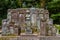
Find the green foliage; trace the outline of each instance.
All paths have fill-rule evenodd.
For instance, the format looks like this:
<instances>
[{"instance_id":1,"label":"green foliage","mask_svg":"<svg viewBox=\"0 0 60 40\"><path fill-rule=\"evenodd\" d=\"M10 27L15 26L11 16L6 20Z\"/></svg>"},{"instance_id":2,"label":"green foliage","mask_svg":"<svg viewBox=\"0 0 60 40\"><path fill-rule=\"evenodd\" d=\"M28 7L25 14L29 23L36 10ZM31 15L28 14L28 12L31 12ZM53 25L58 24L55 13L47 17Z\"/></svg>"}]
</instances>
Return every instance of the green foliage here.
<instances>
[{"instance_id":1,"label":"green foliage","mask_svg":"<svg viewBox=\"0 0 60 40\"><path fill-rule=\"evenodd\" d=\"M60 25L56 24L53 25L55 26L58 31L59 29L59 35L60 33Z\"/></svg>"},{"instance_id":2,"label":"green foliage","mask_svg":"<svg viewBox=\"0 0 60 40\"><path fill-rule=\"evenodd\" d=\"M58 14L53 14L52 13L51 18L53 18L55 21L56 17L60 17L60 13L56 13Z\"/></svg>"},{"instance_id":3,"label":"green foliage","mask_svg":"<svg viewBox=\"0 0 60 40\"><path fill-rule=\"evenodd\" d=\"M60 15L60 0L51 0L51 1L47 3L47 7L50 13L50 17L53 18L54 22L54 24L60 24L60 17L59 19Z\"/></svg>"},{"instance_id":4,"label":"green foliage","mask_svg":"<svg viewBox=\"0 0 60 40\"><path fill-rule=\"evenodd\" d=\"M60 0L53 0L50 2L48 2L48 7L51 8L57 8L55 7L60 8Z\"/></svg>"},{"instance_id":5,"label":"green foliage","mask_svg":"<svg viewBox=\"0 0 60 40\"><path fill-rule=\"evenodd\" d=\"M60 24L60 13L56 13L58 14L52 14L51 17L52 19L53 17L54 23Z\"/></svg>"},{"instance_id":6,"label":"green foliage","mask_svg":"<svg viewBox=\"0 0 60 40\"><path fill-rule=\"evenodd\" d=\"M60 30L60 25L56 24L54 26L58 29Z\"/></svg>"}]
</instances>

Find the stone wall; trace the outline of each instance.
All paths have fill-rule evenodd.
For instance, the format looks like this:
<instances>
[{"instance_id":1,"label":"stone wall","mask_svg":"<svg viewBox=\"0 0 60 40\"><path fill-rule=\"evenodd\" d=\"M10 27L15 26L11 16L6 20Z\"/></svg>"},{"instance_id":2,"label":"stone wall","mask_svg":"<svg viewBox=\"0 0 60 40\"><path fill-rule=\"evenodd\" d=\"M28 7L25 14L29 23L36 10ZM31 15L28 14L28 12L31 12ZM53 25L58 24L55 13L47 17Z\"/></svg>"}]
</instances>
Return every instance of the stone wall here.
<instances>
[{"instance_id":1,"label":"stone wall","mask_svg":"<svg viewBox=\"0 0 60 40\"><path fill-rule=\"evenodd\" d=\"M2 30L3 30L3 33L2 34L5 34L8 33L8 34L12 34L13 31L13 34L21 34L21 33L25 33L26 34L28 33L28 34L40 34L41 36L55 36L56 35L55 28L53 27L53 21L52 20L50 20L50 18L49 18L49 13L48 10L45 9L41 9L41 8L39 9L39 8L19 8L19 9L10 9L8 10L7 19L2 20ZM16 33L14 29L16 29L17 30ZM19 33L17 31L20 31ZM6 27L5 26L6 25ZM6 28L6 27L8 27ZM7 29L9 29L7 30ZM8 31L8 30L10 30ZM4 21L4 22L3 21ZM51 21L51 22L50 21ZM5 27L5 28L4 27ZM17 28L17 29L16 28ZM19 30L18 29L19 29ZM6 31L5 30L6 30ZM6 32L7 31L7 32ZM52 31L53 31L53 32ZM54 32L54 33L53 33Z\"/></svg>"},{"instance_id":2,"label":"stone wall","mask_svg":"<svg viewBox=\"0 0 60 40\"><path fill-rule=\"evenodd\" d=\"M0 37L0 40L60 40L60 35L59 37L57 36L41 36L39 37L35 36L31 35L33 36L29 35L31 36L4 36Z\"/></svg>"}]
</instances>

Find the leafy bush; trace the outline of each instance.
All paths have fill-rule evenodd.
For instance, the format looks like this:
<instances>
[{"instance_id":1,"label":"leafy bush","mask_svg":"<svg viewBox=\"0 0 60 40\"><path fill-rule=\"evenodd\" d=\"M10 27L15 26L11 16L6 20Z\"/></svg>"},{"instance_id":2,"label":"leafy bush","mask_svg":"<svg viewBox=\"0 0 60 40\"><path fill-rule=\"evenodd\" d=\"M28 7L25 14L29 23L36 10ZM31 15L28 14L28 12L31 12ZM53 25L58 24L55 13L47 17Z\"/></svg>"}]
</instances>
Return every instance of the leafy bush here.
<instances>
[{"instance_id":1,"label":"leafy bush","mask_svg":"<svg viewBox=\"0 0 60 40\"><path fill-rule=\"evenodd\" d=\"M58 31L59 29L59 35L60 33L60 25L56 24L53 26L55 26Z\"/></svg>"}]
</instances>

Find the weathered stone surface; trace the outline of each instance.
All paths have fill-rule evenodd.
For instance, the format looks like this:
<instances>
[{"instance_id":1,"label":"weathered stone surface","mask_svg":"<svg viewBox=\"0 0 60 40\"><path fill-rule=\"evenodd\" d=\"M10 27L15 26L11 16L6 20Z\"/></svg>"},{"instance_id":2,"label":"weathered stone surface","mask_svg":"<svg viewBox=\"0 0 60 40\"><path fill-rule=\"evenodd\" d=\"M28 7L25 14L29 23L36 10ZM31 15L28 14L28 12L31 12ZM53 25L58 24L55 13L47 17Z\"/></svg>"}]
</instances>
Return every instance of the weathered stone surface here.
<instances>
[{"instance_id":1,"label":"weathered stone surface","mask_svg":"<svg viewBox=\"0 0 60 40\"><path fill-rule=\"evenodd\" d=\"M33 35L23 35L19 36L14 36L16 37L12 36L14 37L8 36L10 37L4 36L6 37L2 36L4 37L0 37L0 40L60 40L60 35L59 37L57 36L40 36L40 37Z\"/></svg>"},{"instance_id":2,"label":"weathered stone surface","mask_svg":"<svg viewBox=\"0 0 60 40\"><path fill-rule=\"evenodd\" d=\"M7 14L7 21L6 21L7 23L4 23L2 22L2 27L3 25L8 25L6 26L8 29L10 33L13 33L12 31L14 30L14 34L19 34L19 32L16 31L23 31L24 33L26 33L25 29L28 27L30 27L30 29L29 29L30 31L34 31L35 30L37 34L39 33L39 35L41 35L41 36L47 36L50 33L51 35L54 34L55 35L56 32L54 30L56 29L54 29L52 20L50 21L50 19L49 19L49 13L48 10L45 9L44 8L39 9L39 8L18 8L18 9L10 9L8 10L8 14ZM51 29L48 31L47 28ZM21 30L18 30L19 28L21 28ZM39 32L37 33L37 30L39 30ZM12 25L12 27L10 27ZM54 32L52 32L53 30ZM51 30L51 33L50 33ZM11 22L13 22L11 23ZM18 26L16 27L16 26ZM9 26L10 25L10 26ZM52 28L51 27L52 27ZM3 31L4 32L4 31ZM17 33L16 32L17 32Z\"/></svg>"}]
</instances>

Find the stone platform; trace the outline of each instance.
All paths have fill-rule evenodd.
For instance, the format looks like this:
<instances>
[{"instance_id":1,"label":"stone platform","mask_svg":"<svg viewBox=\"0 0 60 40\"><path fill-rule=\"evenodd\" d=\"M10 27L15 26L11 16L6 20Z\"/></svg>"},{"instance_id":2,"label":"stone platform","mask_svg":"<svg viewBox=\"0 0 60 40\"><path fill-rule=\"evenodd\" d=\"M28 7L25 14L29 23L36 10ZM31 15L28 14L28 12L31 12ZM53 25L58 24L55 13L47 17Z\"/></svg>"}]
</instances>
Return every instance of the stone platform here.
<instances>
[{"instance_id":1,"label":"stone platform","mask_svg":"<svg viewBox=\"0 0 60 40\"><path fill-rule=\"evenodd\" d=\"M37 37L39 36L29 35L23 35L19 36L2 36L1 35L0 40L60 40L60 36L41 36Z\"/></svg>"}]
</instances>

